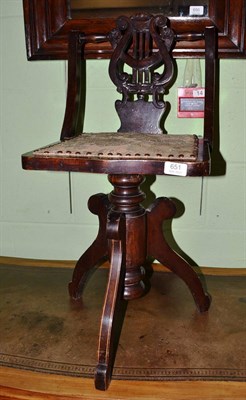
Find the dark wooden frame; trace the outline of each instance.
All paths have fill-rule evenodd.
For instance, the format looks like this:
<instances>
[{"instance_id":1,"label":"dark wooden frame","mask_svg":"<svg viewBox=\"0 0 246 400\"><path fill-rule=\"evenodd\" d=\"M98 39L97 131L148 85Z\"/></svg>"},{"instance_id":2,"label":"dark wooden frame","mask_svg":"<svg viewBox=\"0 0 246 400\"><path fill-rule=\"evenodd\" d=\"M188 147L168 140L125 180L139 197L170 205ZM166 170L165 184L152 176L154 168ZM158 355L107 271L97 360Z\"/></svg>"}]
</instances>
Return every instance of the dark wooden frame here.
<instances>
[{"instance_id":1,"label":"dark wooden frame","mask_svg":"<svg viewBox=\"0 0 246 400\"><path fill-rule=\"evenodd\" d=\"M108 17L77 19L71 18L68 0L23 0L26 38L27 54L29 60L53 59L67 59L68 51L68 33L73 30L83 31L87 33L108 33L114 26L115 22L115 18L106 18ZM209 5L209 16L204 18L176 17L171 17L171 26L177 33L194 32L199 32L203 31L205 26L215 25L219 32L219 57L224 58L242 58L246 56L246 36L245 31L246 9L245 0L210 0ZM190 42L182 42L182 44L178 44L174 52L174 57L186 57L203 56L205 52L200 41L192 43ZM85 54L86 58L91 59L109 58L111 51L110 45L104 44L90 44L86 49Z\"/></svg>"}]
</instances>

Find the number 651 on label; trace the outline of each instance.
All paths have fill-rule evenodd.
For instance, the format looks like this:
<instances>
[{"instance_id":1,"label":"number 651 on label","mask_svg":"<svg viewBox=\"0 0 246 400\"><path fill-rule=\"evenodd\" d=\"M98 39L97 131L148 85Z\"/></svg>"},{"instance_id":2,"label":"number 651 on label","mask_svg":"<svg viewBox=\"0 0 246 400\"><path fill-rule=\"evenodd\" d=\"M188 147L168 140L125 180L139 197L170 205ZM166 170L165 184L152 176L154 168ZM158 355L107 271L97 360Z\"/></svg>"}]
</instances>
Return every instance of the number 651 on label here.
<instances>
[{"instance_id":1,"label":"number 651 on label","mask_svg":"<svg viewBox=\"0 0 246 400\"><path fill-rule=\"evenodd\" d=\"M187 171L188 167L187 164L171 162L165 162L164 169L164 173L170 175L185 176L187 175Z\"/></svg>"}]
</instances>

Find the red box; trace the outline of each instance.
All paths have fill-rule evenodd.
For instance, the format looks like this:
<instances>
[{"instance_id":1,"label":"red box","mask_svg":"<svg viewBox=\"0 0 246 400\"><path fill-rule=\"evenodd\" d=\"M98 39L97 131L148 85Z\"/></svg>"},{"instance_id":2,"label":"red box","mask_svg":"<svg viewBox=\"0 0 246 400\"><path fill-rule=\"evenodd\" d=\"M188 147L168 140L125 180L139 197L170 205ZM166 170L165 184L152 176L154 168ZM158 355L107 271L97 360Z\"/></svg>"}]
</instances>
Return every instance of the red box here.
<instances>
[{"instance_id":1,"label":"red box","mask_svg":"<svg viewBox=\"0 0 246 400\"><path fill-rule=\"evenodd\" d=\"M205 93L205 87L179 87L178 90L178 118L204 118Z\"/></svg>"}]
</instances>

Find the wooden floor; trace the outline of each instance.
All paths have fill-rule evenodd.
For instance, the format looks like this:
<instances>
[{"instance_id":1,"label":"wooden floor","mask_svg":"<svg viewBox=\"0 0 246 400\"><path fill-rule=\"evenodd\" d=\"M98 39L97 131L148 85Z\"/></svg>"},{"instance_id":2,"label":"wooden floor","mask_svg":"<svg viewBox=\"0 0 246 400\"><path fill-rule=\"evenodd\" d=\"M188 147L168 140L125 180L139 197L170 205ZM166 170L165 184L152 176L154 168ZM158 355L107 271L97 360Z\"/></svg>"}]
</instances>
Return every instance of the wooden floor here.
<instances>
[{"instance_id":1,"label":"wooden floor","mask_svg":"<svg viewBox=\"0 0 246 400\"><path fill-rule=\"evenodd\" d=\"M231 400L235 399L246 400L246 382L204 382L198 381L188 382L169 382L127 381L112 381L110 387L107 392L101 392L94 389L94 380L38 373L10 368L0 367L0 399L23 400L71 400L76 399L97 400L106 399L155 400L217 400ZM74 262L56 262L13 259L13 258L0 257L0 261L10 265L29 265L63 267L74 266ZM246 275L246 269L225 269L209 268L210 273L228 275ZM209 270L206 268L202 269L205 274Z\"/></svg>"},{"instance_id":2,"label":"wooden floor","mask_svg":"<svg viewBox=\"0 0 246 400\"><path fill-rule=\"evenodd\" d=\"M110 387L107 392L101 392L94 389L93 380L67 377L61 377L54 375L47 375L43 374L17 370L13 370L9 368L0 368L0 400L7 399L15 400L19 399L46 400L65 400L82 399L91 400L112 399L119 400L124 399L139 400L206 400L210 399L217 400L245 400L246 396L246 383L227 382L156 382L112 381Z\"/></svg>"}]
</instances>

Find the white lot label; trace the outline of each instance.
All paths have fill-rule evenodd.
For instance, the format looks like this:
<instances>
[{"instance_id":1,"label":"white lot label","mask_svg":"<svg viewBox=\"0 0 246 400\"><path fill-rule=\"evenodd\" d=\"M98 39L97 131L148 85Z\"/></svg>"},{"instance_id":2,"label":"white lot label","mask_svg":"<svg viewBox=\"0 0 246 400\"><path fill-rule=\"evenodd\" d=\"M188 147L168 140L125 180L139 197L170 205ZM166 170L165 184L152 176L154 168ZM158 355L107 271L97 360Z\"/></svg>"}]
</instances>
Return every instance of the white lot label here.
<instances>
[{"instance_id":1,"label":"white lot label","mask_svg":"<svg viewBox=\"0 0 246 400\"><path fill-rule=\"evenodd\" d=\"M189 16L203 16L204 14L204 6L190 6L189 9Z\"/></svg>"},{"instance_id":2,"label":"white lot label","mask_svg":"<svg viewBox=\"0 0 246 400\"><path fill-rule=\"evenodd\" d=\"M165 162L164 171L165 174L181 176L186 176L187 174L187 164L171 162Z\"/></svg>"}]
</instances>

